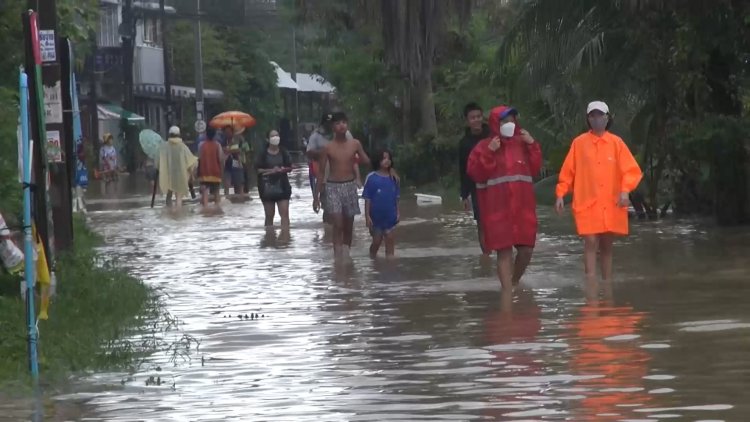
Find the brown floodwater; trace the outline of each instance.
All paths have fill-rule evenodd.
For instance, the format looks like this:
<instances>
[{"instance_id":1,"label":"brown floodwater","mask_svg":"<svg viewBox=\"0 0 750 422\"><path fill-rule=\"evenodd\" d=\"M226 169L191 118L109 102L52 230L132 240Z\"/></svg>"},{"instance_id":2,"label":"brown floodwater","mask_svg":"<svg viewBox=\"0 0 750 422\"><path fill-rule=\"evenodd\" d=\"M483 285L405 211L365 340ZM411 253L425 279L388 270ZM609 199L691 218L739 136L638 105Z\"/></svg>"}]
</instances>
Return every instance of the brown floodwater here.
<instances>
[{"instance_id":1,"label":"brown floodwater","mask_svg":"<svg viewBox=\"0 0 750 422\"><path fill-rule=\"evenodd\" d=\"M311 209L311 196L304 168L294 174L295 193L291 205L291 231L263 228L263 209L258 199L242 204L224 203L222 216L203 216L196 205L189 205L177 216L147 206L150 198L145 192L120 192L115 200L91 194L89 216L92 227L107 239L102 249L163 294L168 311L180 321L179 330L168 334L178 338L185 333L201 341L188 360L174 358L173 351L155 353L137 374L105 373L82 377L64 394L46 394L36 410L32 402L13 400L0 404L1 420L177 421L471 421L476 420L557 421L750 421L750 229L720 229L703 220L633 222L631 236L616 243L615 281L589 285L582 280L581 249L569 216L560 218L540 207L540 230L534 259L519 291L502 294L491 264L480 261L472 217L448 205L418 207L413 197L404 194L395 261L367 257L368 235L362 219L357 219L351 264L334 266L325 228ZM146 385L151 376L161 378L162 385ZM256 313L262 317L248 320L243 315Z\"/></svg>"}]
</instances>

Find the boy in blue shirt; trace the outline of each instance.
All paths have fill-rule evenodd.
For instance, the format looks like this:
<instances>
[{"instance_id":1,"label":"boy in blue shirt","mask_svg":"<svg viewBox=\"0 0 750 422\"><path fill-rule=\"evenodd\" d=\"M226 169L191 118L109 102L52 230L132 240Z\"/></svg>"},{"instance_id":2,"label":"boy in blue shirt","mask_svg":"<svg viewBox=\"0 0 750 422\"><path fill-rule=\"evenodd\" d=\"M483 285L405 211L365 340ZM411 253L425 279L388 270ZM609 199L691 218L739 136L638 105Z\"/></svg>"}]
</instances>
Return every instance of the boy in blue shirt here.
<instances>
[{"instance_id":1,"label":"boy in blue shirt","mask_svg":"<svg viewBox=\"0 0 750 422\"><path fill-rule=\"evenodd\" d=\"M373 239L370 249L371 258L375 258L382 243L385 239L387 257L392 257L395 252L395 241L394 230L400 219L399 203L400 191L399 184L392 171L393 161L391 152L387 150L373 156L372 160L374 171L367 176L364 187L363 194L365 201L365 212L366 222Z\"/></svg>"}]
</instances>

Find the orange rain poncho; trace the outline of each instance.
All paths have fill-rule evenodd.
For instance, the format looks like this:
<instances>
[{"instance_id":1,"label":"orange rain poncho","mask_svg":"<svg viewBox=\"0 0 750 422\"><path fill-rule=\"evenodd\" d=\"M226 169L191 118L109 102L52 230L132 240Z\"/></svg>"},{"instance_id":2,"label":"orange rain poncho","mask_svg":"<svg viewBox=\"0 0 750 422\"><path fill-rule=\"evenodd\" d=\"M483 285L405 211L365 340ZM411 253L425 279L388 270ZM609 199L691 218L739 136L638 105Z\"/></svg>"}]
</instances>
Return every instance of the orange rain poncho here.
<instances>
[{"instance_id":1,"label":"orange rain poncho","mask_svg":"<svg viewBox=\"0 0 750 422\"><path fill-rule=\"evenodd\" d=\"M621 138L607 131L600 138L590 130L574 139L560 172L556 192L558 198L563 197L569 192L573 191L573 201L572 208L578 234L582 236L595 234L612 233L620 235L628 235L628 210L617 205L622 192L630 193L636 188L642 177L641 170L627 146Z\"/></svg>"}]
</instances>

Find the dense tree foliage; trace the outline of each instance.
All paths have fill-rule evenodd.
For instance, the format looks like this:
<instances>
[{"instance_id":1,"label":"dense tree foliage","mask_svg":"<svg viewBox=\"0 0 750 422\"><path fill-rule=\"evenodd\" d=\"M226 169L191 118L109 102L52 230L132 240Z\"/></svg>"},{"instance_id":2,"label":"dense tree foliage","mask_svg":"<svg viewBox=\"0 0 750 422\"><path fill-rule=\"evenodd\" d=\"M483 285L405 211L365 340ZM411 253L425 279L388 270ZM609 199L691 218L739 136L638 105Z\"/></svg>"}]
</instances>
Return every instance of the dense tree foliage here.
<instances>
[{"instance_id":1,"label":"dense tree foliage","mask_svg":"<svg viewBox=\"0 0 750 422\"><path fill-rule=\"evenodd\" d=\"M543 143L549 171L557 170L572 138L585 129L584 105L593 98L608 101L615 116L614 131L623 136L636 153L647 176L640 188L652 217L660 205L672 204L679 212L713 212L721 223L732 224L750 221L748 107L750 48L750 7L747 2L724 0L713 3L652 0L595 1L514 0L505 2L463 1L464 10L453 11L450 19L429 20L432 2L380 2L380 12L367 1L300 2L300 21L305 24L304 41L315 47L321 72L337 84L343 105L356 116L355 120L389 129L384 137L398 140L403 163L414 160L416 165L404 169L407 176L418 183L442 179L455 180L455 148L462 125L460 111L464 103L472 99L486 106L510 102L521 110L522 123ZM419 85L428 87L431 104L424 102L419 106L436 111L437 138L412 136L420 131L401 130L410 125L428 127L420 116L402 112L410 106L410 80L405 77L403 63L418 74ZM418 28L422 33L399 38L404 19L408 28ZM432 59L429 72L420 73L426 56ZM422 44L425 39L439 42Z\"/></svg>"},{"instance_id":2,"label":"dense tree foliage","mask_svg":"<svg viewBox=\"0 0 750 422\"><path fill-rule=\"evenodd\" d=\"M18 81L19 67L24 61L22 35L21 14L25 9L26 1L0 0L0 61L0 210L12 213L19 211L21 191L18 181L17 150L18 98ZM86 40L89 31L93 28L98 18L98 0L58 0L58 21L59 33L75 42Z\"/></svg>"},{"instance_id":3,"label":"dense tree foliage","mask_svg":"<svg viewBox=\"0 0 750 422\"><path fill-rule=\"evenodd\" d=\"M652 215L660 203L676 201L678 211L699 211L706 201L712 202L720 222L731 224L748 221L747 156L748 129L743 120L743 96L747 94L750 28L747 2L720 1L707 8L702 2L638 1L603 2L584 0L562 3L549 0L525 2L499 53L498 59L507 65L500 70L511 77L507 79L513 98L536 115L546 117L549 130L567 140L584 127L582 111L591 98L602 98L610 102L618 122L617 128L637 151L646 175L642 188Z\"/></svg>"},{"instance_id":4,"label":"dense tree foliage","mask_svg":"<svg viewBox=\"0 0 750 422\"><path fill-rule=\"evenodd\" d=\"M750 3L739 0L719 0L710 4L672 0L566 1L548 0L472 1L404 0L280 0L271 17L264 2L203 0L205 87L220 89L227 95L220 107L245 109L259 118L259 133L276 123L280 103L270 59L291 71L292 47L296 46L298 71L321 74L335 85L341 106L351 115L355 133L370 146L385 144L397 149L402 172L414 184L442 181L446 186L456 182L456 147L463 128L461 109L466 102L475 100L487 108L497 104L512 104L521 110L521 122L542 142L548 171L556 172L573 136L586 129L582 110L590 99L602 99L610 104L616 121L613 129L631 145L646 174L640 190L653 217L663 205L670 204L679 212L713 213L722 224L746 223L750 218L750 127ZM16 69L22 58L19 15L24 2L0 1L0 75L0 140L8 153L0 155L3 181L12 179L15 166ZM175 0L178 16L169 31L175 84L193 85L193 0ZM96 18L96 0L59 0L62 33L82 39ZM296 39L292 41L292 25L297 26Z\"/></svg>"}]
</instances>

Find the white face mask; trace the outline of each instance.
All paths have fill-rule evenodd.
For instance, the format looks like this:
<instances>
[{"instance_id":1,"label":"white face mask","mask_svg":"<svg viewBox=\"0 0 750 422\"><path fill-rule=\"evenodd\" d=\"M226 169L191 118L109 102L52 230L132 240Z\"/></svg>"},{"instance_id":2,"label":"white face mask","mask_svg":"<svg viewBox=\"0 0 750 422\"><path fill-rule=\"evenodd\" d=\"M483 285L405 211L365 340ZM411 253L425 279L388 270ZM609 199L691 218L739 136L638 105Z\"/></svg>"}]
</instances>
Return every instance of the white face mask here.
<instances>
[{"instance_id":1,"label":"white face mask","mask_svg":"<svg viewBox=\"0 0 750 422\"><path fill-rule=\"evenodd\" d=\"M280 137L278 136L273 136L269 138L269 141L270 145L274 146L278 146L280 143Z\"/></svg>"},{"instance_id":2,"label":"white face mask","mask_svg":"<svg viewBox=\"0 0 750 422\"><path fill-rule=\"evenodd\" d=\"M508 122L500 126L500 132L501 136L509 138L513 136L515 131L516 126L514 122Z\"/></svg>"}]
</instances>

